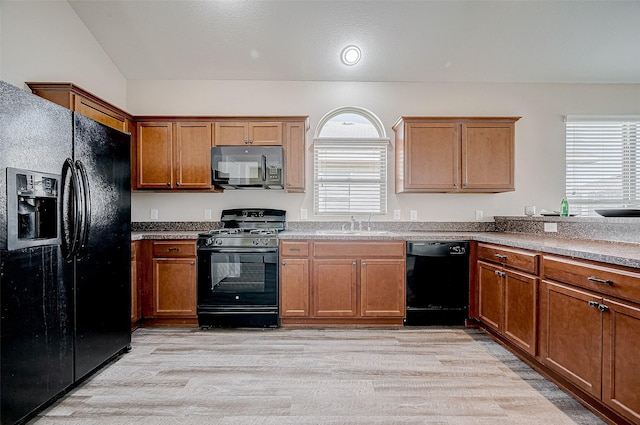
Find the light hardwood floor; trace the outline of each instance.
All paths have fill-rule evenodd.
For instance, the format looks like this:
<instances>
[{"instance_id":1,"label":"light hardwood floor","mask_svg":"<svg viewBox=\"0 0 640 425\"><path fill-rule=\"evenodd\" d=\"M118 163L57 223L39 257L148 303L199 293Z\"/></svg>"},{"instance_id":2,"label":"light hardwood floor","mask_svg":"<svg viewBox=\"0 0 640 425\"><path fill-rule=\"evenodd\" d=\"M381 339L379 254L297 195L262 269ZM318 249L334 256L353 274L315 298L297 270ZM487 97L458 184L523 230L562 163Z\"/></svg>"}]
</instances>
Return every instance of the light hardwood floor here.
<instances>
[{"instance_id":1,"label":"light hardwood floor","mask_svg":"<svg viewBox=\"0 0 640 425\"><path fill-rule=\"evenodd\" d=\"M398 329L342 329L200 330L193 328L142 328L133 333L132 350L34 419L32 424L43 425L94 424L98 425L215 424L269 425L372 424L514 425L605 424L599 419L480 331L471 329L402 328Z\"/></svg>"}]
</instances>

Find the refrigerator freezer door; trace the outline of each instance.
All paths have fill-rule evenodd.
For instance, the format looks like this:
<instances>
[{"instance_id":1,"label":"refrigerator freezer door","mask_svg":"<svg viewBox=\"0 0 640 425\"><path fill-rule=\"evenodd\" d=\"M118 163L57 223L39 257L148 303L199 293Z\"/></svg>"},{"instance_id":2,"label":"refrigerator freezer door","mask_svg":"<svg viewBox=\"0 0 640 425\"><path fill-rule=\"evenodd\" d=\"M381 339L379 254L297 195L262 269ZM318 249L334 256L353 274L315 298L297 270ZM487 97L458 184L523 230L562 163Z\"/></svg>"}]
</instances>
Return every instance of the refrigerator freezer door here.
<instances>
[{"instance_id":1,"label":"refrigerator freezer door","mask_svg":"<svg viewBox=\"0 0 640 425\"><path fill-rule=\"evenodd\" d=\"M76 332L75 359L76 380L80 379L114 355L126 349L130 343L130 144L130 136L74 113L74 160L80 171L84 168L87 179L87 186L84 190L90 197L84 205L91 205L91 210L87 212L84 242L80 247L74 263L76 279L75 286L76 307L75 318Z\"/></svg>"},{"instance_id":2,"label":"refrigerator freezer door","mask_svg":"<svg viewBox=\"0 0 640 425\"><path fill-rule=\"evenodd\" d=\"M72 289L70 284L66 284L62 276L62 261L59 246L47 246L0 253L0 276L2 307L2 333L1 344L2 358L0 375L2 379L1 392L0 423L7 424L16 422L63 391L73 383Z\"/></svg>"}]
</instances>

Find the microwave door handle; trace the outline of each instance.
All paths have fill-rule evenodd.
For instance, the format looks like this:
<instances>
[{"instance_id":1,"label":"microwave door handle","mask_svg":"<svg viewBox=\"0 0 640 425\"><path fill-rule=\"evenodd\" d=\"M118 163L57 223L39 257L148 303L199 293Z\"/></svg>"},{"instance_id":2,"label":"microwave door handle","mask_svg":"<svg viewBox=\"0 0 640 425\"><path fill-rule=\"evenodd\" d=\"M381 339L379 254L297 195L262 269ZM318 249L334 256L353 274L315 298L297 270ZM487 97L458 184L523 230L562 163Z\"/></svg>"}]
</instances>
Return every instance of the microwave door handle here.
<instances>
[{"instance_id":1,"label":"microwave door handle","mask_svg":"<svg viewBox=\"0 0 640 425\"><path fill-rule=\"evenodd\" d=\"M266 156L264 155L262 155L262 181L265 182L266 180Z\"/></svg>"}]
</instances>

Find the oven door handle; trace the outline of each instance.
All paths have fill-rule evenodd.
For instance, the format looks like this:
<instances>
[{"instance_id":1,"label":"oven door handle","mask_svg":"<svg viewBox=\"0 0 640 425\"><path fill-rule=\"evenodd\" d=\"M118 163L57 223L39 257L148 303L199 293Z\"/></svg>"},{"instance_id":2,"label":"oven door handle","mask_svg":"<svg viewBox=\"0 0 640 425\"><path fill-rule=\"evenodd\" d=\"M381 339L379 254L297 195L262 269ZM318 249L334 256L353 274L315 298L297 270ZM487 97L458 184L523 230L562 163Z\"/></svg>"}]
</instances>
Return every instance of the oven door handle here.
<instances>
[{"instance_id":1,"label":"oven door handle","mask_svg":"<svg viewBox=\"0 0 640 425\"><path fill-rule=\"evenodd\" d=\"M197 251L216 253L230 253L243 254L266 253L277 253L277 248L248 248L244 249L232 248L201 248Z\"/></svg>"}]
</instances>

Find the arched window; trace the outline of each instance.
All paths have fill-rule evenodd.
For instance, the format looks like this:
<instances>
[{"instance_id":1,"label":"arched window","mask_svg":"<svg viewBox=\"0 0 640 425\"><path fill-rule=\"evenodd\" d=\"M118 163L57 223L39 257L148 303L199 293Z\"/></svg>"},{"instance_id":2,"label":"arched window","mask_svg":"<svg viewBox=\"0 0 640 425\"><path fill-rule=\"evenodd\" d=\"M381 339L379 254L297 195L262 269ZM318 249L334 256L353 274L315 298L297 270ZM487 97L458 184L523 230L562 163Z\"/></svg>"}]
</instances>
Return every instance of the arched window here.
<instances>
[{"instance_id":1,"label":"arched window","mask_svg":"<svg viewBox=\"0 0 640 425\"><path fill-rule=\"evenodd\" d=\"M366 109L354 107L342 107L329 112L322 118L317 127L314 138L314 210L316 215L331 214L386 214L387 206L387 150L389 142L382 124L376 116Z\"/></svg>"}]
</instances>

